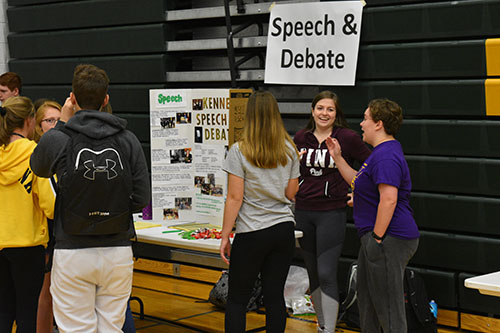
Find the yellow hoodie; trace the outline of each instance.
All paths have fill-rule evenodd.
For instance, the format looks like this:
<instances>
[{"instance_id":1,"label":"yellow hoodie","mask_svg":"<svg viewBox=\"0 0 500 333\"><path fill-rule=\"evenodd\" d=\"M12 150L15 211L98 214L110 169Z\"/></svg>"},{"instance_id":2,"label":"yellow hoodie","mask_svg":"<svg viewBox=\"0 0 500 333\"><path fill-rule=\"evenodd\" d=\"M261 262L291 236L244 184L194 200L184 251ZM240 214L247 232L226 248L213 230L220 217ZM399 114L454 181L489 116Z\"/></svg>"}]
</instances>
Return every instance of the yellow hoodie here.
<instances>
[{"instance_id":1,"label":"yellow hoodie","mask_svg":"<svg viewBox=\"0 0 500 333\"><path fill-rule=\"evenodd\" d=\"M46 246L49 240L47 218L52 219L54 214L55 194L49 179L37 177L31 170L29 164L30 157L37 144L27 139L19 139L9 144L0 146L0 248L23 247L28 247L41 245Z\"/></svg>"}]
</instances>

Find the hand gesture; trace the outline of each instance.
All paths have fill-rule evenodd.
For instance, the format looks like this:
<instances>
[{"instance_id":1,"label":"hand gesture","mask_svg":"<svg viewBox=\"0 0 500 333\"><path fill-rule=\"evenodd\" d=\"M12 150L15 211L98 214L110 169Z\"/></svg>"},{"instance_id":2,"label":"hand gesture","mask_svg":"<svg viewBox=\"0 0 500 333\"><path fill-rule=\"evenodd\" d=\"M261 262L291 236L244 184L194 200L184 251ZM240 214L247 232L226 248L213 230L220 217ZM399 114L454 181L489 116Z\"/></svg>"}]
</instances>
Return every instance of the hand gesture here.
<instances>
[{"instance_id":1,"label":"hand gesture","mask_svg":"<svg viewBox=\"0 0 500 333\"><path fill-rule=\"evenodd\" d=\"M304 155L308 152L307 151L304 147L304 149L301 149L299 152L299 159L302 159L303 155Z\"/></svg>"},{"instance_id":2,"label":"hand gesture","mask_svg":"<svg viewBox=\"0 0 500 333\"><path fill-rule=\"evenodd\" d=\"M337 139L331 137L327 137L325 141L330 154L334 159L339 156L341 155L341 147Z\"/></svg>"},{"instance_id":3,"label":"hand gesture","mask_svg":"<svg viewBox=\"0 0 500 333\"><path fill-rule=\"evenodd\" d=\"M67 121L75 114L75 107L73 103L72 102L70 97L67 97L65 102L61 110L61 120L66 122Z\"/></svg>"}]
</instances>

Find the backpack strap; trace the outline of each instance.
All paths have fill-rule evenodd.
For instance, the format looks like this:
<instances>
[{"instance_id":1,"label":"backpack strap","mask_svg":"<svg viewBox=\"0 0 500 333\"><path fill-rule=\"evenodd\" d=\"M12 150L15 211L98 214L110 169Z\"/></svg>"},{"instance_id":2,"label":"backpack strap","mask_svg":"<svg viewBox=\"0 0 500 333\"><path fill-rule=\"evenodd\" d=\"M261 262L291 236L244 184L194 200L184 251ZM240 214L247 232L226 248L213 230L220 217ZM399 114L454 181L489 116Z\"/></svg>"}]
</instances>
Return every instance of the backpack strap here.
<instances>
[{"instance_id":1,"label":"backpack strap","mask_svg":"<svg viewBox=\"0 0 500 333\"><path fill-rule=\"evenodd\" d=\"M72 166L68 166L66 160L70 151L72 144L72 140L73 136L77 133L75 131L68 128L64 125L57 129L62 132L68 136L68 140L66 144L63 149L64 154L65 158L64 160L65 168L66 172L70 171ZM61 178L57 181L61 182Z\"/></svg>"}]
</instances>

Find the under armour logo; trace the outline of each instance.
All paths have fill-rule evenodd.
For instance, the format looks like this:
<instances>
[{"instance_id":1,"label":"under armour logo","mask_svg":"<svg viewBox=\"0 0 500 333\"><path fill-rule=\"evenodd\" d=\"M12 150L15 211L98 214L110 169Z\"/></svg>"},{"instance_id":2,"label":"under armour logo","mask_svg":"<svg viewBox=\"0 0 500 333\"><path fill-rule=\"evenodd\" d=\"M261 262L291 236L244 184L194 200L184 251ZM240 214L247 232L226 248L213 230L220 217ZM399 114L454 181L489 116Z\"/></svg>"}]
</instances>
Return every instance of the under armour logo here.
<instances>
[{"instance_id":1,"label":"under armour logo","mask_svg":"<svg viewBox=\"0 0 500 333\"><path fill-rule=\"evenodd\" d=\"M119 153L115 149L111 148L107 148L100 151L95 151L88 148L84 148L79 151L75 163L75 170L77 169L81 158L85 158L86 159L83 165L86 169L84 173L83 177L90 180L95 180L96 173L107 173L107 179L110 180L118 176L118 174L115 169L117 167L117 163L119 163L119 167L122 171L124 168ZM105 165L96 165L95 162L97 156L104 153L108 153L104 156L109 158L105 158ZM82 156L83 153L85 157Z\"/></svg>"},{"instance_id":2,"label":"under armour logo","mask_svg":"<svg viewBox=\"0 0 500 333\"><path fill-rule=\"evenodd\" d=\"M84 174L83 176L88 179L91 180L95 180L95 174L101 172L106 172L107 174L107 179L110 180L114 178L118 175L116 171L114 169L116 165L116 162L112 160L108 159L106 159L106 165L104 166L95 166L94 161L92 160L88 160L83 163L86 169L87 169Z\"/></svg>"},{"instance_id":3,"label":"under armour logo","mask_svg":"<svg viewBox=\"0 0 500 333\"><path fill-rule=\"evenodd\" d=\"M318 172L316 169L312 168L310 170L310 174L313 176L321 176L323 174L323 170L321 168Z\"/></svg>"}]
</instances>

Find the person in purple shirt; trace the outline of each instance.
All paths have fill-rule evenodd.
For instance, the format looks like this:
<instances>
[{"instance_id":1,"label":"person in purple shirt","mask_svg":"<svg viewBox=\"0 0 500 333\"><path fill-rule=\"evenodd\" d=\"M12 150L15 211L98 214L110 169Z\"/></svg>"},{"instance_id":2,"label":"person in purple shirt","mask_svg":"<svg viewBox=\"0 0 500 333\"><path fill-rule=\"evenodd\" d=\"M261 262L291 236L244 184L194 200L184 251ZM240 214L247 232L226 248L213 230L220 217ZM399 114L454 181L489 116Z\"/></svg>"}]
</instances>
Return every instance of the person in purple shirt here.
<instances>
[{"instance_id":1,"label":"person in purple shirt","mask_svg":"<svg viewBox=\"0 0 500 333\"><path fill-rule=\"evenodd\" d=\"M400 144L395 138L403 120L401 107L396 103L387 99L375 99L370 102L364 114L364 119L361 123L364 141L374 147L372 154L367 159L359 171L353 170L342 157L341 143L333 138L328 138L326 143L330 153L334 158L340 172L346 181L350 182L354 195L353 217L361 242L358 259L357 282L357 292L361 329L364 333L379 333L382 327L383 333L392 333L407 332L404 298L403 276L407 264L417 250L420 235L409 204L411 185L409 169Z\"/></svg>"},{"instance_id":2,"label":"person in purple shirt","mask_svg":"<svg viewBox=\"0 0 500 333\"><path fill-rule=\"evenodd\" d=\"M337 278L337 267L344 239L346 226L346 208L347 194L349 185L343 179L336 166L336 160L329 155L325 140L328 136L336 138L343 146L343 158L350 164L355 161L361 163L370 155L370 151L357 133L349 129L343 113L339 105L338 98L332 91L322 91L314 97L311 107L311 116L306 128L296 133L293 140L301 153L300 172L300 187L296 197L295 216L297 229L303 231L303 237L299 241L310 282L310 288L315 310L318 320L318 332L331 333L335 332L339 303L339 298Z\"/></svg>"}]
</instances>

